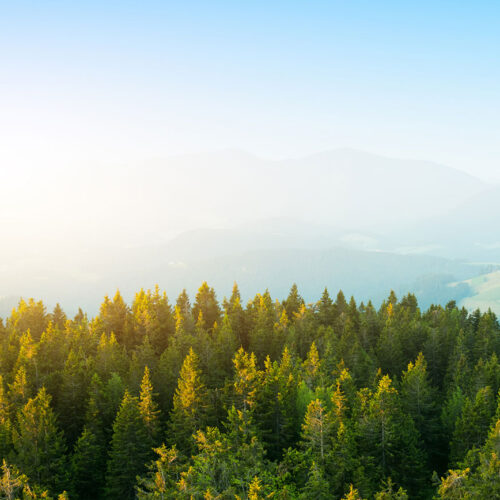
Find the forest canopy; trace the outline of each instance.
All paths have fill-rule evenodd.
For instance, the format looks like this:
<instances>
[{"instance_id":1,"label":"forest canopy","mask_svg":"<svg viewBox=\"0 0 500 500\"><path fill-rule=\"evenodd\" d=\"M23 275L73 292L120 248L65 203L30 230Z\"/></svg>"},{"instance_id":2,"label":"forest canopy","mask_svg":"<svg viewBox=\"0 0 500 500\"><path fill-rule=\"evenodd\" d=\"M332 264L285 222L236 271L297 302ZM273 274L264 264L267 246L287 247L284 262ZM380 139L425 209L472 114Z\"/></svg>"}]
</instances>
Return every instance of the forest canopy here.
<instances>
[{"instance_id":1,"label":"forest canopy","mask_svg":"<svg viewBox=\"0 0 500 500\"><path fill-rule=\"evenodd\" d=\"M285 300L274 299L266 290L243 305L236 283L230 296L219 303L214 289L204 282L193 299L184 290L172 303L160 289L138 291L129 306L119 293L105 298L96 317L90 318L82 311L70 319L58 305L49 313L41 301L21 300L10 316L0 321L0 453L3 460L0 481L0 498L141 499L361 499L500 498L500 327L493 312L468 311L452 302L422 311L411 293L399 299L393 293L378 307L346 298L341 290L332 298L326 289L317 302L306 304L294 284Z\"/></svg>"}]
</instances>

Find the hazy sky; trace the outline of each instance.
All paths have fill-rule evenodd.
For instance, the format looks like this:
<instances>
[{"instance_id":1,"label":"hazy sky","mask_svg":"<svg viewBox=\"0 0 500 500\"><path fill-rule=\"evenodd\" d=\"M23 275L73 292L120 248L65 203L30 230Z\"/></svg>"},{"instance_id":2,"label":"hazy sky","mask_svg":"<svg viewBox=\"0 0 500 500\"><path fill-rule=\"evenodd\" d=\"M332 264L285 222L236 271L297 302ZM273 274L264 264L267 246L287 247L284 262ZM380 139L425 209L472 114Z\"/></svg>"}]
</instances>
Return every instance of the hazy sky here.
<instances>
[{"instance_id":1,"label":"hazy sky","mask_svg":"<svg viewBox=\"0 0 500 500\"><path fill-rule=\"evenodd\" d=\"M350 147L398 157L433 160L463 169L482 177L500 179L500 3L496 1L380 1L274 2L164 1L18 1L0 2L0 161L4 182L13 168L71 168L75 166L133 162L177 153L236 148L273 158L296 156L337 147Z\"/></svg>"}]
</instances>

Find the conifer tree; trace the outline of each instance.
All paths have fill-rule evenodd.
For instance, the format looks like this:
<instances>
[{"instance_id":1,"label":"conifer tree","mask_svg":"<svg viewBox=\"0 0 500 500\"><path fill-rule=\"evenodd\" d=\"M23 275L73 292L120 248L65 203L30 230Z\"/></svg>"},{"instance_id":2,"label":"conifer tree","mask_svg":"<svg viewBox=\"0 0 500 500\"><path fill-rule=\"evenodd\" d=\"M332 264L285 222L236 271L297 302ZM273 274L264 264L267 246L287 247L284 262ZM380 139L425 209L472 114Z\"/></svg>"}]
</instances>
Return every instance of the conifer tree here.
<instances>
[{"instance_id":1,"label":"conifer tree","mask_svg":"<svg viewBox=\"0 0 500 500\"><path fill-rule=\"evenodd\" d=\"M377 390L370 399L366 407L367 413L361 417L359 424L361 460L366 469L366 479L371 482L370 490L374 493L380 482L389 476L412 492L422 491L426 487L424 466L425 460L420 447L420 438L411 418L402 412L398 393L388 376L384 376L379 382Z\"/></svg>"},{"instance_id":2,"label":"conifer tree","mask_svg":"<svg viewBox=\"0 0 500 500\"><path fill-rule=\"evenodd\" d=\"M262 382L257 395L257 407L256 411L259 415L258 422L263 442L266 448L268 457L272 460L276 460L280 458L283 450L293 445L296 439L297 429L296 395L297 385L293 375L290 356L285 348L280 365L276 361L272 363L268 357L265 362L265 367L262 377Z\"/></svg>"},{"instance_id":3,"label":"conifer tree","mask_svg":"<svg viewBox=\"0 0 500 500\"><path fill-rule=\"evenodd\" d=\"M256 400L256 395L258 387L260 383L261 373L257 370L256 363L256 359L253 353L249 354L241 347L234 357L233 362L235 371L233 388L234 398L233 398L236 408L245 412L251 412L254 407Z\"/></svg>"},{"instance_id":4,"label":"conifer tree","mask_svg":"<svg viewBox=\"0 0 500 500\"><path fill-rule=\"evenodd\" d=\"M7 326L18 334L23 334L29 330L32 337L35 341L39 340L49 321L49 317L46 313L46 309L42 301L37 302L31 297L27 302L21 298L16 309L13 310L7 322Z\"/></svg>"},{"instance_id":5,"label":"conifer tree","mask_svg":"<svg viewBox=\"0 0 500 500\"><path fill-rule=\"evenodd\" d=\"M426 449L430 455L432 470L439 464L439 460L442 456L440 449L444 444L439 438L435 390L431 387L427 373L427 365L424 357L421 352L414 363L410 362L407 371L403 372L401 384L401 401L403 409L413 420Z\"/></svg>"},{"instance_id":6,"label":"conifer tree","mask_svg":"<svg viewBox=\"0 0 500 500\"><path fill-rule=\"evenodd\" d=\"M75 444L71 464L72 493L76 493L78 497L87 498L98 498L102 496L104 491L107 452L107 446L111 436L110 432L103 419L105 414L112 411L108 406L109 403L105 395L105 390L97 374L94 374L89 391L90 396L85 415L85 424L81 435ZM111 428L112 420L108 427ZM113 413L116 414L116 408Z\"/></svg>"},{"instance_id":7,"label":"conifer tree","mask_svg":"<svg viewBox=\"0 0 500 500\"><path fill-rule=\"evenodd\" d=\"M201 312L208 331L212 332L215 324L220 323L220 314L221 314L214 289L208 286L207 282L203 282L196 295L195 302L192 311L192 315L197 320Z\"/></svg>"},{"instance_id":8,"label":"conifer tree","mask_svg":"<svg viewBox=\"0 0 500 500\"><path fill-rule=\"evenodd\" d=\"M307 482L302 490L299 498L305 500L311 499L324 500L328 500L332 498L331 487L325 473L324 468L320 466L314 461L313 461L309 471L309 476Z\"/></svg>"},{"instance_id":9,"label":"conifer tree","mask_svg":"<svg viewBox=\"0 0 500 500\"><path fill-rule=\"evenodd\" d=\"M130 346L134 345L129 326L129 317L130 311L118 289L111 301L108 296L105 296L104 301L101 305L98 319L103 331L109 335L113 333L119 343Z\"/></svg>"},{"instance_id":10,"label":"conifer tree","mask_svg":"<svg viewBox=\"0 0 500 500\"><path fill-rule=\"evenodd\" d=\"M383 489L375 494L375 500L408 500L408 495L406 491L400 486L396 491L396 487L390 478L384 484Z\"/></svg>"},{"instance_id":11,"label":"conifer tree","mask_svg":"<svg viewBox=\"0 0 500 500\"><path fill-rule=\"evenodd\" d=\"M325 288L321 297L317 304L317 316L319 324L325 326L333 326L335 318L335 307L326 287Z\"/></svg>"},{"instance_id":12,"label":"conifer tree","mask_svg":"<svg viewBox=\"0 0 500 500\"><path fill-rule=\"evenodd\" d=\"M248 348L248 327L246 317L246 312L242 306L240 293L237 284L234 282L232 293L229 301L224 306L233 331L237 340L237 347Z\"/></svg>"},{"instance_id":13,"label":"conifer tree","mask_svg":"<svg viewBox=\"0 0 500 500\"><path fill-rule=\"evenodd\" d=\"M307 355L307 357L303 364L305 382L311 389L315 388L319 381L319 377L321 368L320 358L315 342L313 342Z\"/></svg>"},{"instance_id":14,"label":"conifer tree","mask_svg":"<svg viewBox=\"0 0 500 500\"><path fill-rule=\"evenodd\" d=\"M60 395L56 409L58 413L61 425L64 430L67 441L72 447L82 430L85 414L85 407L87 398L88 378L88 370L85 364L85 357L81 349L77 352L71 350L66 361L62 374L62 385L60 391Z\"/></svg>"},{"instance_id":15,"label":"conifer tree","mask_svg":"<svg viewBox=\"0 0 500 500\"><path fill-rule=\"evenodd\" d=\"M309 451L315 462L319 465L324 466L327 456L331 449L331 438L332 424L331 417L324 405L318 398L309 404L302 427L302 440L304 448Z\"/></svg>"},{"instance_id":16,"label":"conifer tree","mask_svg":"<svg viewBox=\"0 0 500 500\"><path fill-rule=\"evenodd\" d=\"M159 359L149 339L149 335L147 333L143 338L142 343L135 348L131 356L128 375L129 387L132 390L139 390L146 365L151 373L158 372L158 365Z\"/></svg>"},{"instance_id":17,"label":"conifer tree","mask_svg":"<svg viewBox=\"0 0 500 500\"><path fill-rule=\"evenodd\" d=\"M147 335L155 352L158 356L165 350L175 330L175 324L172 310L165 292L161 293L157 284L153 291L149 290L146 292L143 290L136 294L132 306L132 311L135 337L138 343L142 343Z\"/></svg>"},{"instance_id":18,"label":"conifer tree","mask_svg":"<svg viewBox=\"0 0 500 500\"><path fill-rule=\"evenodd\" d=\"M289 320L293 321L295 315L300 309L304 303L303 298L299 294L297 285L294 283L291 288L289 294L287 298L284 302L283 305Z\"/></svg>"},{"instance_id":19,"label":"conifer tree","mask_svg":"<svg viewBox=\"0 0 500 500\"><path fill-rule=\"evenodd\" d=\"M456 464L464 458L468 450L474 447L478 447L482 446L487 437L493 415L495 411L495 401L490 387L486 386L478 391L473 402L467 398L463 407L461 415L457 420L451 444L451 460Z\"/></svg>"},{"instance_id":20,"label":"conifer tree","mask_svg":"<svg viewBox=\"0 0 500 500\"><path fill-rule=\"evenodd\" d=\"M179 477L178 455L176 447L168 448L164 445L154 450L157 453L158 457L153 463L148 466L149 471L148 475L139 479L137 490L137 496L138 500L147 500L169 498L169 496L174 496L177 489L177 484Z\"/></svg>"},{"instance_id":21,"label":"conifer tree","mask_svg":"<svg viewBox=\"0 0 500 500\"><path fill-rule=\"evenodd\" d=\"M214 333L213 344L214 357L213 364L210 368L213 372L214 385L217 387L223 386L225 380L231 377L233 368L233 364L232 359L239 346L239 342L233 330L228 314L226 313L223 318L221 324Z\"/></svg>"},{"instance_id":22,"label":"conifer tree","mask_svg":"<svg viewBox=\"0 0 500 500\"><path fill-rule=\"evenodd\" d=\"M102 445L98 437L89 427L85 426L81 435L75 445L73 454L71 460L71 474L72 492L79 499L91 500L102 497L102 490L104 483L104 479L105 463Z\"/></svg>"},{"instance_id":23,"label":"conifer tree","mask_svg":"<svg viewBox=\"0 0 500 500\"><path fill-rule=\"evenodd\" d=\"M350 486L349 492L341 499L344 500L364 500L360 495L357 489L353 487L352 483Z\"/></svg>"},{"instance_id":24,"label":"conifer tree","mask_svg":"<svg viewBox=\"0 0 500 500\"><path fill-rule=\"evenodd\" d=\"M116 373L123 377L126 373L127 367L127 361L124 347L118 343L117 338L113 332L108 335L104 332L101 336L97 348L97 352L95 360L95 364L96 370L102 380L107 380L112 373Z\"/></svg>"},{"instance_id":25,"label":"conifer tree","mask_svg":"<svg viewBox=\"0 0 500 500\"><path fill-rule=\"evenodd\" d=\"M106 497L112 499L118 498L129 499L134 499L134 487L137 475L142 475L145 471L146 463L150 455L147 428L140 411L138 399L126 391L114 423L109 458L107 465L106 484Z\"/></svg>"},{"instance_id":26,"label":"conifer tree","mask_svg":"<svg viewBox=\"0 0 500 500\"><path fill-rule=\"evenodd\" d=\"M195 324L195 320L193 316L189 298L185 289L184 289L178 297L176 303L174 316L175 318L175 329L176 333L183 332L189 334L193 332Z\"/></svg>"},{"instance_id":27,"label":"conifer tree","mask_svg":"<svg viewBox=\"0 0 500 500\"><path fill-rule=\"evenodd\" d=\"M0 498L8 500L16 500L22 496L23 490L27 484L28 478L13 466L8 465L4 457L2 461L0 481Z\"/></svg>"},{"instance_id":28,"label":"conifer tree","mask_svg":"<svg viewBox=\"0 0 500 500\"><path fill-rule=\"evenodd\" d=\"M53 327L60 330L64 330L67 319L67 317L60 305L59 303L56 303L52 313L49 316L49 317L50 322L55 326Z\"/></svg>"},{"instance_id":29,"label":"conifer tree","mask_svg":"<svg viewBox=\"0 0 500 500\"><path fill-rule=\"evenodd\" d=\"M58 430L55 416L50 406L50 397L43 387L34 398L30 398L23 408L17 412L17 426L14 432L13 442L15 453L15 463L32 480L38 484L48 487L53 491L61 490L65 479L66 449L62 432Z\"/></svg>"},{"instance_id":30,"label":"conifer tree","mask_svg":"<svg viewBox=\"0 0 500 500\"><path fill-rule=\"evenodd\" d=\"M177 387L173 401L173 408L170 421L169 432L169 439L177 444L180 451L189 455L193 449L194 444L190 437L198 430L203 427L206 417L207 393L206 389L201 377L201 373L199 369L199 361L197 356L191 348L189 353L186 357L181 369Z\"/></svg>"},{"instance_id":31,"label":"conifer tree","mask_svg":"<svg viewBox=\"0 0 500 500\"><path fill-rule=\"evenodd\" d=\"M151 449L159 443L157 443L160 433L160 425L159 416L160 412L157 404L154 399L155 395L153 391L153 387L150 379L148 366L145 366L144 375L142 380L140 392L140 399L139 401L140 411L146 427L149 443Z\"/></svg>"},{"instance_id":32,"label":"conifer tree","mask_svg":"<svg viewBox=\"0 0 500 500\"><path fill-rule=\"evenodd\" d=\"M12 431L11 410L11 406L6 395L2 376L0 374L0 457L7 457L12 448Z\"/></svg>"}]
</instances>

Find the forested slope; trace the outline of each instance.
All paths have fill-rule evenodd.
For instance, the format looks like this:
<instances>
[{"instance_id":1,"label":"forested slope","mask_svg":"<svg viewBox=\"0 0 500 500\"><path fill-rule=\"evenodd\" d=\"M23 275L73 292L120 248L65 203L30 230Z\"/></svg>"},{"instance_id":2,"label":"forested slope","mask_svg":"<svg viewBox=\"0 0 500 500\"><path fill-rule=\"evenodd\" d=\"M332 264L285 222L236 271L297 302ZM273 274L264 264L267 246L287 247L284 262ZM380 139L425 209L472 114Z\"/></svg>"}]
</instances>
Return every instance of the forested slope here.
<instances>
[{"instance_id":1,"label":"forested slope","mask_svg":"<svg viewBox=\"0 0 500 500\"><path fill-rule=\"evenodd\" d=\"M274 300L266 291L243 305L236 284L230 297L219 304L213 289L203 282L192 303L184 291L173 304L159 289L138 292L129 307L118 292L112 299L106 297L96 318L91 319L81 311L70 320L59 306L49 313L41 302L23 300L0 325L0 452L4 460L0 485L1 498L150 499L156 498L203 499L309 499L500 498L500 411L498 395L500 387L500 328L494 313L457 309L455 302L421 311L413 294L398 300L393 292L378 308L346 299L341 291L333 300L326 290L316 303L306 305L294 285L285 301Z\"/></svg>"}]
</instances>

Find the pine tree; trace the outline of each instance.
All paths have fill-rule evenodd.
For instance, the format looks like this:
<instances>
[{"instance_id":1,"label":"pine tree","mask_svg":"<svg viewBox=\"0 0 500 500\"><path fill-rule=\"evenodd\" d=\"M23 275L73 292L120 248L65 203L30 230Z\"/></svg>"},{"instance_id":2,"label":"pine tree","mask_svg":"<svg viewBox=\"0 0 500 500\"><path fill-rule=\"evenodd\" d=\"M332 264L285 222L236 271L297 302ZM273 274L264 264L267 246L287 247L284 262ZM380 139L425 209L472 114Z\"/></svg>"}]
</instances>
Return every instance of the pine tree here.
<instances>
[{"instance_id":1,"label":"pine tree","mask_svg":"<svg viewBox=\"0 0 500 500\"><path fill-rule=\"evenodd\" d=\"M166 499L175 495L176 488L179 478L178 454L175 446L169 449L164 445L154 450L159 457L148 467L149 471L148 475L139 479L137 490L137 496L138 500Z\"/></svg>"},{"instance_id":2,"label":"pine tree","mask_svg":"<svg viewBox=\"0 0 500 500\"><path fill-rule=\"evenodd\" d=\"M0 457L8 457L12 447L12 433L11 406L6 395L2 376L0 374Z\"/></svg>"},{"instance_id":3,"label":"pine tree","mask_svg":"<svg viewBox=\"0 0 500 500\"><path fill-rule=\"evenodd\" d=\"M64 330L67 319L67 317L60 305L59 303L56 303L52 313L49 316L50 321L51 321L55 328L60 330Z\"/></svg>"},{"instance_id":4,"label":"pine tree","mask_svg":"<svg viewBox=\"0 0 500 500\"><path fill-rule=\"evenodd\" d=\"M23 408L17 413L17 427L14 432L13 440L15 453L15 463L32 480L47 487L53 491L61 490L65 479L66 449L62 433L58 430L55 417L50 405L50 397L42 387L35 398L30 398Z\"/></svg>"},{"instance_id":5,"label":"pine tree","mask_svg":"<svg viewBox=\"0 0 500 500\"><path fill-rule=\"evenodd\" d=\"M399 395L388 376L384 376L379 382L377 390L371 397L367 404L362 404L366 409L362 413L358 426L358 431L360 435L360 444L361 460L366 469L366 478L371 484L370 489L373 494L380 482L389 476L407 488L412 494L423 491L426 486L424 468L425 459L420 448L420 438L411 418L402 412Z\"/></svg>"},{"instance_id":6,"label":"pine tree","mask_svg":"<svg viewBox=\"0 0 500 500\"><path fill-rule=\"evenodd\" d=\"M408 495L404 489L400 486L396 491L396 487L390 478L384 484L383 489L375 494L375 500L408 500Z\"/></svg>"},{"instance_id":7,"label":"pine tree","mask_svg":"<svg viewBox=\"0 0 500 500\"><path fill-rule=\"evenodd\" d=\"M287 298L283 303L284 308L286 312L287 316L292 322L295 317L295 314L299 312L300 308L304 305L304 300L299 294L297 285L294 283L291 288L289 294Z\"/></svg>"},{"instance_id":8,"label":"pine tree","mask_svg":"<svg viewBox=\"0 0 500 500\"><path fill-rule=\"evenodd\" d=\"M30 298L27 303L22 297L18 304L18 308L13 310L9 319L8 318L7 327L19 334L23 334L29 330L32 337L35 341L39 340L49 321L49 317L46 313L46 309L42 301L35 302L34 298Z\"/></svg>"},{"instance_id":9,"label":"pine tree","mask_svg":"<svg viewBox=\"0 0 500 500\"><path fill-rule=\"evenodd\" d=\"M71 474L72 492L78 499L92 500L101 497L104 480L105 461L101 442L93 431L89 427L85 426L81 435L75 445L74 451L71 460Z\"/></svg>"},{"instance_id":10,"label":"pine tree","mask_svg":"<svg viewBox=\"0 0 500 500\"><path fill-rule=\"evenodd\" d=\"M323 467L318 465L315 461L313 461L309 471L309 476L307 482L302 490L299 498L305 500L313 499L318 500L328 500L332 498L331 487L327 478Z\"/></svg>"},{"instance_id":11,"label":"pine tree","mask_svg":"<svg viewBox=\"0 0 500 500\"><path fill-rule=\"evenodd\" d=\"M96 370L102 380L107 380L112 373L116 373L121 376L125 376L128 364L124 347L119 344L114 333L107 334L103 333L100 338L95 359L95 364Z\"/></svg>"},{"instance_id":12,"label":"pine tree","mask_svg":"<svg viewBox=\"0 0 500 500\"><path fill-rule=\"evenodd\" d=\"M234 282L232 293L228 303L225 306L226 312L230 322L233 331L237 340L237 347L248 348L248 328L246 316L246 312L242 306L240 293L237 284Z\"/></svg>"},{"instance_id":13,"label":"pine tree","mask_svg":"<svg viewBox=\"0 0 500 500\"><path fill-rule=\"evenodd\" d=\"M331 417L324 405L318 398L309 404L302 427L302 437L303 447L308 450L316 463L320 466L324 466L327 456L331 449L331 438L332 424Z\"/></svg>"},{"instance_id":14,"label":"pine tree","mask_svg":"<svg viewBox=\"0 0 500 500\"><path fill-rule=\"evenodd\" d=\"M197 356L191 348L189 353L186 357L181 369L178 381L178 386L173 399L173 407L169 429L169 440L173 443L177 445L180 451L189 455L193 449L194 445L191 436L199 429L203 427L206 419L207 392L201 377L201 373L198 367L199 361Z\"/></svg>"},{"instance_id":15,"label":"pine tree","mask_svg":"<svg viewBox=\"0 0 500 500\"><path fill-rule=\"evenodd\" d=\"M165 292L161 293L157 284L154 291L149 290L146 292L143 290L136 294L132 306L132 311L135 337L138 343L142 343L146 337L148 337L156 354L159 355L165 350L171 338L175 331L175 323L172 310Z\"/></svg>"},{"instance_id":16,"label":"pine tree","mask_svg":"<svg viewBox=\"0 0 500 500\"><path fill-rule=\"evenodd\" d=\"M463 459L468 451L473 447L479 447L483 444L487 437L491 421L495 411L495 401L490 387L486 386L478 391L473 402L467 398L463 407L461 415L456 423L451 444L451 459L453 463L457 463Z\"/></svg>"},{"instance_id":17,"label":"pine tree","mask_svg":"<svg viewBox=\"0 0 500 500\"><path fill-rule=\"evenodd\" d=\"M234 377L233 392L234 396L233 398L236 408L245 412L251 412L254 407L256 400L256 395L258 387L260 383L261 373L256 367L256 359L253 353L249 354L241 347L236 354L233 361L235 372Z\"/></svg>"},{"instance_id":18,"label":"pine tree","mask_svg":"<svg viewBox=\"0 0 500 500\"><path fill-rule=\"evenodd\" d=\"M354 488L352 484L350 486L349 492L341 499L344 500L363 500L359 493L357 489Z\"/></svg>"},{"instance_id":19,"label":"pine tree","mask_svg":"<svg viewBox=\"0 0 500 500\"><path fill-rule=\"evenodd\" d=\"M313 342L307 355L307 357L303 364L304 372L304 378L306 383L311 389L315 388L319 381L319 377L321 368L320 358L315 342Z\"/></svg>"},{"instance_id":20,"label":"pine tree","mask_svg":"<svg viewBox=\"0 0 500 500\"><path fill-rule=\"evenodd\" d=\"M77 352L71 350L66 361L62 374L62 385L60 391L60 395L56 409L58 413L61 425L64 430L67 441L72 447L82 430L85 414L85 407L87 398L88 378L88 372L83 351L81 349Z\"/></svg>"},{"instance_id":21,"label":"pine tree","mask_svg":"<svg viewBox=\"0 0 500 500\"><path fill-rule=\"evenodd\" d=\"M335 307L326 287L325 288L321 297L317 304L317 317L320 325L327 326L333 326L335 319Z\"/></svg>"},{"instance_id":22,"label":"pine tree","mask_svg":"<svg viewBox=\"0 0 500 500\"><path fill-rule=\"evenodd\" d=\"M111 301L108 296L105 296L104 301L101 306L98 319L103 331L109 335L113 333L119 344L124 344L131 347L134 343L134 339L131 336L129 325L129 319L130 311L118 289Z\"/></svg>"},{"instance_id":23,"label":"pine tree","mask_svg":"<svg viewBox=\"0 0 500 500\"><path fill-rule=\"evenodd\" d=\"M177 299L176 304L174 311L175 323L175 329L176 333L182 332L187 333L191 333L194 331L195 321L193 316L189 298L185 289L181 293Z\"/></svg>"},{"instance_id":24,"label":"pine tree","mask_svg":"<svg viewBox=\"0 0 500 500\"><path fill-rule=\"evenodd\" d=\"M149 442L149 446L152 450L153 446L157 446L160 433L160 423L159 418L160 412L157 404L154 399L155 395L153 391L153 387L150 379L148 366L145 366L144 374L141 385L139 407L140 405L140 411L146 427Z\"/></svg>"},{"instance_id":25,"label":"pine tree","mask_svg":"<svg viewBox=\"0 0 500 500\"><path fill-rule=\"evenodd\" d=\"M412 418L419 433L423 441L425 449L430 453L431 467L435 470L439 464L442 454L440 451L444 444L439 438L439 432L435 390L431 387L427 373L427 364L421 352L414 363L410 362L407 371L403 372L401 387L401 401L403 409Z\"/></svg>"},{"instance_id":26,"label":"pine tree","mask_svg":"<svg viewBox=\"0 0 500 500\"><path fill-rule=\"evenodd\" d=\"M107 465L106 484L106 497L112 499L120 498L129 499L134 499L134 487L137 476L145 472L146 463L150 455L147 428L140 411L138 399L126 391L114 423L109 458Z\"/></svg>"},{"instance_id":27,"label":"pine tree","mask_svg":"<svg viewBox=\"0 0 500 500\"><path fill-rule=\"evenodd\" d=\"M27 484L28 478L13 466L8 465L5 459L3 459L1 468L2 474L0 478L0 498L8 500L15 500L20 499L24 488Z\"/></svg>"},{"instance_id":28,"label":"pine tree","mask_svg":"<svg viewBox=\"0 0 500 500\"><path fill-rule=\"evenodd\" d=\"M201 312L207 328L212 333L215 324L220 324L220 314L221 314L214 289L208 286L207 282L203 282L196 295L195 302L192 311L192 315L197 320Z\"/></svg>"},{"instance_id":29,"label":"pine tree","mask_svg":"<svg viewBox=\"0 0 500 500\"><path fill-rule=\"evenodd\" d=\"M215 387L220 387L224 385L225 380L231 377L233 368L233 364L232 359L239 345L237 337L234 332L227 312L224 316L221 324L214 333L213 343L214 359L213 364L210 368L213 373L212 376Z\"/></svg>"},{"instance_id":30,"label":"pine tree","mask_svg":"<svg viewBox=\"0 0 500 500\"><path fill-rule=\"evenodd\" d=\"M285 348L280 365L276 361L272 363L268 357L265 362L265 368L262 378L262 382L257 395L257 405L256 412L259 416L258 422L262 441L266 447L267 455L272 461L280 458L283 450L293 445L296 439L298 419L296 409L296 395L297 387L290 356Z\"/></svg>"},{"instance_id":31,"label":"pine tree","mask_svg":"<svg viewBox=\"0 0 500 500\"><path fill-rule=\"evenodd\" d=\"M82 433L76 443L74 449L71 464L72 493L76 493L79 498L100 498L104 491L107 453L107 446L111 436L108 428L112 428L112 419L108 425L104 425L103 417L107 412L111 413L104 389L97 374L94 374L89 391L90 396L85 415L85 423ZM116 409L119 405L119 401L113 413L116 414Z\"/></svg>"}]
</instances>

